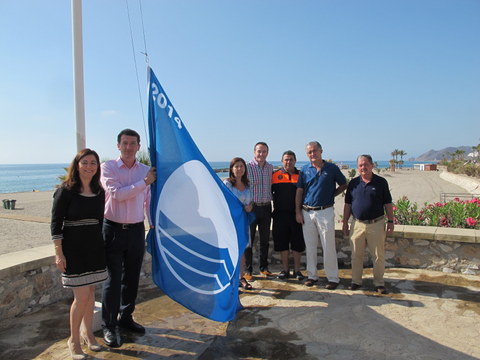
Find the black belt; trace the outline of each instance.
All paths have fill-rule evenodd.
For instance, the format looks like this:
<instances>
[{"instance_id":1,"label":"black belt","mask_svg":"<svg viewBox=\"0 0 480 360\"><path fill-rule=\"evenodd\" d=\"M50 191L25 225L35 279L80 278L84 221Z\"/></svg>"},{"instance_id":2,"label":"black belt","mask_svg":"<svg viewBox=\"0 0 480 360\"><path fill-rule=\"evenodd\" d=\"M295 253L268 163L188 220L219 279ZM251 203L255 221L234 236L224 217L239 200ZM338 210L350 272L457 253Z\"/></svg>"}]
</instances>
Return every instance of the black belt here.
<instances>
[{"instance_id":1,"label":"black belt","mask_svg":"<svg viewBox=\"0 0 480 360\"><path fill-rule=\"evenodd\" d=\"M323 206L318 206L314 207L307 205L302 205L303 210L308 211L312 211L323 210L328 208L333 207L333 204L329 204L331 205Z\"/></svg>"},{"instance_id":2,"label":"black belt","mask_svg":"<svg viewBox=\"0 0 480 360\"><path fill-rule=\"evenodd\" d=\"M271 205L271 202L264 202L260 203L254 203L255 206L266 206Z\"/></svg>"},{"instance_id":3,"label":"black belt","mask_svg":"<svg viewBox=\"0 0 480 360\"><path fill-rule=\"evenodd\" d=\"M115 227L120 228L123 230L126 230L134 228L138 226L143 225L143 222L126 224L120 223L115 222L107 219L103 219L105 223Z\"/></svg>"},{"instance_id":4,"label":"black belt","mask_svg":"<svg viewBox=\"0 0 480 360\"><path fill-rule=\"evenodd\" d=\"M383 215L381 216L371 220L360 220L355 218L355 220L361 223L367 224L371 224L375 223L384 219L384 216Z\"/></svg>"}]
</instances>

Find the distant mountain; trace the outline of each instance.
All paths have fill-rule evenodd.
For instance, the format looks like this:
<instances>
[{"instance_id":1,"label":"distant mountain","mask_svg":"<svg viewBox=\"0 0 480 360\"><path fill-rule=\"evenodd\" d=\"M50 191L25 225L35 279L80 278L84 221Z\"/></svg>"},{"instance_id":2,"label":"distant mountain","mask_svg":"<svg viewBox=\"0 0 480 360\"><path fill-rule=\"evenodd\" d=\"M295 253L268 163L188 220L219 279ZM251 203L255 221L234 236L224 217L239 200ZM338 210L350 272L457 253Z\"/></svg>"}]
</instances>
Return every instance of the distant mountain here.
<instances>
[{"instance_id":1,"label":"distant mountain","mask_svg":"<svg viewBox=\"0 0 480 360\"><path fill-rule=\"evenodd\" d=\"M458 150L462 150L465 152L463 157L467 158L467 155L473 151L471 146L460 146L458 147L448 147L441 150L430 150L421 155L414 159L414 161L439 161L444 159L450 159L450 154Z\"/></svg>"}]
</instances>

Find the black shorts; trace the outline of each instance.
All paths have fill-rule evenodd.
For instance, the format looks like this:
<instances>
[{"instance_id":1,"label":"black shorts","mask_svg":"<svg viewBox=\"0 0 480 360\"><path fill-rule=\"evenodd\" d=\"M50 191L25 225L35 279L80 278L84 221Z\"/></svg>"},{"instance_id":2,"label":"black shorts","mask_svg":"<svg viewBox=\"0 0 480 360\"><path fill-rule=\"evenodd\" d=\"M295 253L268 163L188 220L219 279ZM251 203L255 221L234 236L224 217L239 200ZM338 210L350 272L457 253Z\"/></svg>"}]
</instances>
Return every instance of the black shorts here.
<instances>
[{"instance_id":1,"label":"black shorts","mask_svg":"<svg viewBox=\"0 0 480 360\"><path fill-rule=\"evenodd\" d=\"M274 250L277 251L293 250L299 252L303 252L305 249L305 244L303 236L302 225L297 222L296 223L295 212L278 211L274 211L272 215L273 221L272 233L274 244Z\"/></svg>"}]
</instances>

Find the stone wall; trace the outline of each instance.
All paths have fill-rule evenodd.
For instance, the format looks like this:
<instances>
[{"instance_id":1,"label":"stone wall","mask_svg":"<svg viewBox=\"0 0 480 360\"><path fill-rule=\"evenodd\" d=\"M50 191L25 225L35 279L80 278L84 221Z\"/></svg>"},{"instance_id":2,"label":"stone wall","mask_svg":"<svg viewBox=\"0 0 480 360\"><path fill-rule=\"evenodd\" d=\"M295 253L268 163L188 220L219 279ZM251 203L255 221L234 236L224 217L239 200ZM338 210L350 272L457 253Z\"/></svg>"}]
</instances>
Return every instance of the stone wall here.
<instances>
[{"instance_id":1,"label":"stone wall","mask_svg":"<svg viewBox=\"0 0 480 360\"><path fill-rule=\"evenodd\" d=\"M386 267L404 267L434 270L450 273L459 273L475 275L480 275L480 231L476 230L409 226L396 226L393 236L389 237L386 242ZM72 298L72 291L61 286L59 273L54 264L54 251L53 246L49 245L16 253L0 255L0 320L0 328L8 327L14 322L16 317L39 310L45 306L61 300L70 302ZM348 239L344 239L340 230L340 224L337 224L336 235L338 258L340 267L349 268L351 252ZM145 259L141 276L141 284L151 284L151 257L147 252ZM272 251L270 257L272 269L277 269L280 263L279 254ZM370 257L367 250L365 258L365 266L371 266ZM323 262L321 245L319 247L319 263ZM100 298L101 286L97 286L97 299ZM254 262L257 257L258 252L254 252Z\"/></svg>"},{"instance_id":2,"label":"stone wall","mask_svg":"<svg viewBox=\"0 0 480 360\"><path fill-rule=\"evenodd\" d=\"M396 225L393 236L387 238L385 246L385 255L386 267L402 267L434 270L449 273L460 273L468 275L480 275L480 230L444 228L417 226ZM344 238L341 229L341 224L336 224L336 240L337 256L340 268L351 268L351 250L348 238ZM367 248L365 254L364 263L365 267L372 267L372 261ZM273 252L270 256L271 263L280 264L279 254ZM318 256L320 265L323 260L323 252L319 244ZM258 241L256 241L256 250L258 255ZM305 262L304 257L301 262Z\"/></svg>"},{"instance_id":3,"label":"stone wall","mask_svg":"<svg viewBox=\"0 0 480 360\"><path fill-rule=\"evenodd\" d=\"M72 290L63 288L59 271L54 264L54 253L53 246L48 245L37 248L8 254L0 255L0 320L0 329L8 327L15 321L15 317L37 311L50 304L60 301L72 302L73 298ZM144 260L141 276L141 285L151 283L151 256L147 253ZM97 286L96 299L101 299L101 286Z\"/></svg>"}]
</instances>

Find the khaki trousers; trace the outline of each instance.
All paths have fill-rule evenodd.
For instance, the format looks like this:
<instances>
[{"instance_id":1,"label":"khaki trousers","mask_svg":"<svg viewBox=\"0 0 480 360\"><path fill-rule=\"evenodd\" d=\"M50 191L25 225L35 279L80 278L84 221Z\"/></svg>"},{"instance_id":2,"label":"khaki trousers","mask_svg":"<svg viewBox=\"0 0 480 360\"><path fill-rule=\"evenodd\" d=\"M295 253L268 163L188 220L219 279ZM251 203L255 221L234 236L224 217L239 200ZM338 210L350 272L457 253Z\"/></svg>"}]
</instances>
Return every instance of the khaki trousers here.
<instances>
[{"instance_id":1,"label":"khaki trousers","mask_svg":"<svg viewBox=\"0 0 480 360\"><path fill-rule=\"evenodd\" d=\"M367 245L372 257L373 263L374 286L384 286L385 258L385 243L386 233L384 219L372 224L362 223L354 219L351 226L351 234L350 241L352 252L352 282L358 285L362 285L362 276L365 248Z\"/></svg>"}]
</instances>

